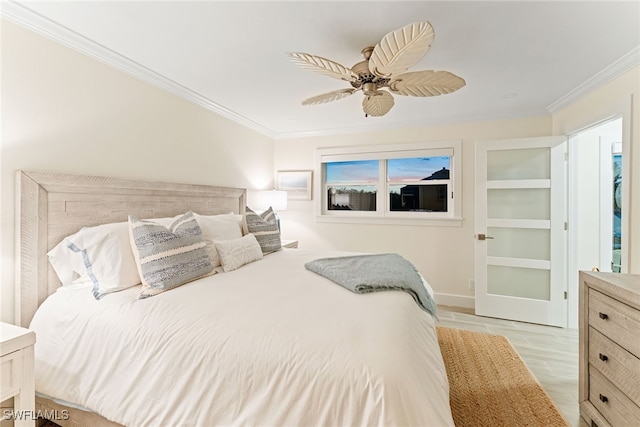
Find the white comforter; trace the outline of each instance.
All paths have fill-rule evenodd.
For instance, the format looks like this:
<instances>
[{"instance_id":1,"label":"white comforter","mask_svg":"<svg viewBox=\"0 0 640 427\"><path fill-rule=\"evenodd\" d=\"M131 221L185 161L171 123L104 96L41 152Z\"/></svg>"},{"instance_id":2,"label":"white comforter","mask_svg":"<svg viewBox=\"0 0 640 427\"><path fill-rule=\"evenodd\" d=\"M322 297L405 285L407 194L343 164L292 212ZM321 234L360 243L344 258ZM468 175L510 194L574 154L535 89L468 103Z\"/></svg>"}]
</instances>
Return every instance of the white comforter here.
<instances>
[{"instance_id":1,"label":"white comforter","mask_svg":"<svg viewBox=\"0 0 640 427\"><path fill-rule=\"evenodd\" d=\"M36 333L36 390L44 395L80 405L118 423L130 426L215 426L219 425L282 426L352 426L367 425L390 426L452 426L447 377L436 336L434 318L419 308L408 293L394 291L357 295L303 268L306 261L333 254L285 249L234 271L207 277L145 300L137 300L139 286L95 300L88 289L57 291L42 304L30 325Z\"/></svg>"}]
</instances>

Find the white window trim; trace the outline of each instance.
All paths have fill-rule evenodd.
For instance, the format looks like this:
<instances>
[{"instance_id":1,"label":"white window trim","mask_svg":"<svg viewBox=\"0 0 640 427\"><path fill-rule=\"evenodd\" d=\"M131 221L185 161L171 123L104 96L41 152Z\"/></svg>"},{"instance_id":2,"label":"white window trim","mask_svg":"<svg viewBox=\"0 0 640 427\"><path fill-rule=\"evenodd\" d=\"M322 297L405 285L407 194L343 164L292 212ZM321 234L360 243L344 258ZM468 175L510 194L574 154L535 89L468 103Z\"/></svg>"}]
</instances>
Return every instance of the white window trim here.
<instances>
[{"instance_id":1,"label":"white window trim","mask_svg":"<svg viewBox=\"0 0 640 427\"><path fill-rule=\"evenodd\" d=\"M315 210L316 222L323 222L370 224L403 225L441 226L462 226L462 144L461 140L446 141L380 145L370 146L329 147L316 149L316 164L314 190L316 195ZM446 213L394 212L389 211L386 200L386 179L383 191L378 191L378 210L374 212L359 212L339 211L325 212L326 196L324 189L325 177L323 163L335 161L356 160L374 160L390 158L415 157L424 155L424 151L430 151L429 156L451 156L451 177L447 182L449 186L449 190L453 197L449 199L450 211Z\"/></svg>"}]
</instances>

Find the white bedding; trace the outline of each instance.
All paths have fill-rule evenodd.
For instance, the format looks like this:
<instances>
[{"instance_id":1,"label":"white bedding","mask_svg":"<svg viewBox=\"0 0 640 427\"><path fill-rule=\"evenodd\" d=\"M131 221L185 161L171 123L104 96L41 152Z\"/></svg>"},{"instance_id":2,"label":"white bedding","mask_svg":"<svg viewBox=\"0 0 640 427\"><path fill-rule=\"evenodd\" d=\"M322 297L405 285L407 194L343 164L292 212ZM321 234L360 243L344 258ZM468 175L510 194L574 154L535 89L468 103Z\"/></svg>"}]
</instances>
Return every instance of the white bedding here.
<instances>
[{"instance_id":1,"label":"white bedding","mask_svg":"<svg viewBox=\"0 0 640 427\"><path fill-rule=\"evenodd\" d=\"M418 306L407 292L392 291L358 295L304 269L304 262L333 254L296 250L278 251L232 272L212 275L148 299L138 300L139 286L95 300L88 289L64 290L51 295L39 308L30 326L36 333L36 390L43 395L78 404L120 424L131 426L215 426L219 425L284 426L350 426L367 425L390 426L454 426L449 405L449 386L435 331L435 320Z\"/></svg>"}]
</instances>

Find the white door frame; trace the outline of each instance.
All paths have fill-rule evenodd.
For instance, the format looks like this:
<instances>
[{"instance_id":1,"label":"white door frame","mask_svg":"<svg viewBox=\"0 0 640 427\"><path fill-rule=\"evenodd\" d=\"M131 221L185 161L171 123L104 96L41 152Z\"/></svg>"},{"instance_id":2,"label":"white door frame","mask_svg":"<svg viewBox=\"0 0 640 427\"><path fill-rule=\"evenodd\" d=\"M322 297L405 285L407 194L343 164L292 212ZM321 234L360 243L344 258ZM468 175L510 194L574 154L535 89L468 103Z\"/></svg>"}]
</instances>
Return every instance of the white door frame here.
<instances>
[{"instance_id":1,"label":"white door frame","mask_svg":"<svg viewBox=\"0 0 640 427\"><path fill-rule=\"evenodd\" d=\"M580 144L577 139L580 134L619 119L621 120L623 167L623 179L628 179L630 163L630 141L628 119L631 113L627 112L609 117L579 129L569 135L568 140L568 194L567 201L568 235L567 275L568 287L568 328L578 329L578 262L576 250L578 243L577 227L579 215L577 207L578 201L578 193L577 188L579 180L578 167ZM627 237L629 228L629 187L623 185L622 206L622 235ZM629 265L628 239L622 239L622 273L626 272Z\"/></svg>"}]
</instances>

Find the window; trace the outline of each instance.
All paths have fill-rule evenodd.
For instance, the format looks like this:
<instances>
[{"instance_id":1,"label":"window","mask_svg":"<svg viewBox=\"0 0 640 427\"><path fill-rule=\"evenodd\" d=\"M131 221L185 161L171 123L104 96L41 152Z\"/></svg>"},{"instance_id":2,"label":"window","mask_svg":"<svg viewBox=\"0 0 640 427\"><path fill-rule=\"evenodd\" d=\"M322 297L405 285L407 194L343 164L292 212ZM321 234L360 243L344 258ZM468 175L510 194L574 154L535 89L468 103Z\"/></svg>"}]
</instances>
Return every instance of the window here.
<instances>
[{"instance_id":1,"label":"window","mask_svg":"<svg viewBox=\"0 0 640 427\"><path fill-rule=\"evenodd\" d=\"M326 185L327 198L326 209L331 211L338 210L361 211L371 211L375 212L377 208L376 200L377 196L377 184L379 180L379 162L376 160L367 160L363 161L347 161L327 162L325 165L327 187Z\"/></svg>"},{"instance_id":2,"label":"window","mask_svg":"<svg viewBox=\"0 0 640 427\"><path fill-rule=\"evenodd\" d=\"M317 156L320 184L317 212L320 219L329 221L368 222L376 221L407 223L417 220L423 223L433 220L460 220L461 207L459 190L461 179L461 142L455 141L444 143L426 143L371 147L347 147L318 149Z\"/></svg>"}]
</instances>

